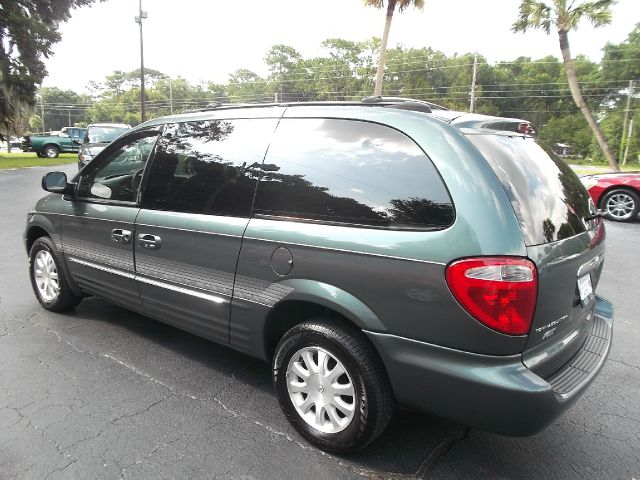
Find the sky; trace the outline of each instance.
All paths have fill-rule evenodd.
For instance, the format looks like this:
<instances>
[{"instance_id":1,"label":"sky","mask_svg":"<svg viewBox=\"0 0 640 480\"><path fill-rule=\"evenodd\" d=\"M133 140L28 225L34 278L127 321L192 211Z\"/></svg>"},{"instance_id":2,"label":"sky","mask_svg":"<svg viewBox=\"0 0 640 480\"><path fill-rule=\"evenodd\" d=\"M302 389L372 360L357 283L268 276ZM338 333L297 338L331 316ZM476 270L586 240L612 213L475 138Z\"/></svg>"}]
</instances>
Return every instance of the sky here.
<instances>
[{"instance_id":1,"label":"sky","mask_svg":"<svg viewBox=\"0 0 640 480\"><path fill-rule=\"evenodd\" d=\"M145 67L156 69L174 78L181 77L193 82L205 81L226 82L229 74L239 68L247 68L263 76L268 74L263 60L271 45L282 43L294 47L306 58L323 54L320 43L329 37L359 41L382 35L385 11L363 6L362 0L279 0L275 1L253 0L234 1L212 0L141 0L148 17L143 23ZM557 35L548 36L538 31L529 31L525 34L513 34L509 29L517 17L519 0L426 0L424 10L409 9L394 15L388 46L430 47L450 55L477 51L491 62L512 60L520 56L539 58L549 55L560 56ZM114 70L131 71L140 67L139 29L133 18L138 14L138 0L108 0L75 10L71 19L59 28L63 39L53 47L53 55L45 62L49 74L42 84L46 87L57 87L85 93L89 81L100 82ZM595 61L601 60L604 44L622 42L640 19L640 0L619 0L613 8L612 25L595 29L586 21L570 36L572 56L583 54Z\"/></svg>"}]
</instances>

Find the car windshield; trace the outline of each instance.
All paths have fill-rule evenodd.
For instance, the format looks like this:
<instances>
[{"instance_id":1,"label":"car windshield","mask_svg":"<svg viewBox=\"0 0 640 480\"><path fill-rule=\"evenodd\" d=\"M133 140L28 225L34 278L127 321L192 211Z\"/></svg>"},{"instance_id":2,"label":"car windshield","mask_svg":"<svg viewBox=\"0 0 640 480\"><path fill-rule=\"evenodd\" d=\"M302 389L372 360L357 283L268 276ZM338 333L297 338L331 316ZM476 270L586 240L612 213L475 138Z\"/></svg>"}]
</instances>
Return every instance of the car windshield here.
<instances>
[{"instance_id":1,"label":"car windshield","mask_svg":"<svg viewBox=\"0 0 640 480\"><path fill-rule=\"evenodd\" d=\"M87 130L85 139L85 143L110 143L118 137L129 128L125 127L105 126L94 126L96 127L91 127Z\"/></svg>"}]
</instances>

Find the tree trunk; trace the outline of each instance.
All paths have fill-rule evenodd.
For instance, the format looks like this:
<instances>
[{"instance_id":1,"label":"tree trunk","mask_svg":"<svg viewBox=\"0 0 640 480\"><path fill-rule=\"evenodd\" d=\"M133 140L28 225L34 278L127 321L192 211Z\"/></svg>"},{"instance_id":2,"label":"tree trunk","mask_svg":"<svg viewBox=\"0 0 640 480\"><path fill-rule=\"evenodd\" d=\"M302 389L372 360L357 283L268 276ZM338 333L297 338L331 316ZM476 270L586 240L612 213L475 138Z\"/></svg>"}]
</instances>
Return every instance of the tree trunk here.
<instances>
[{"instance_id":1,"label":"tree trunk","mask_svg":"<svg viewBox=\"0 0 640 480\"><path fill-rule=\"evenodd\" d=\"M559 40L562 55L567 79L571 93L576 104L582 113L593 132L600 148L613 171L620 171L619 167L598 124L595 120L592 113L583 98L580 88L575 70L571 57L568 35L568 31L558 30Z\"/></svg>"},{"instance_id":2,"label":"tree trunk","mask_svg":"<svg viewBox=\"0 0 640 480\"><path fill-rule=\"evenodd\" d=\"M377 71L375 84L374 95L379 96L382 94L382 86L384 71L385 60L388 38L391 24L397 0L388 0L387 10L385 24L383 34L379 51Z\"/></svg>"}]
</instances>

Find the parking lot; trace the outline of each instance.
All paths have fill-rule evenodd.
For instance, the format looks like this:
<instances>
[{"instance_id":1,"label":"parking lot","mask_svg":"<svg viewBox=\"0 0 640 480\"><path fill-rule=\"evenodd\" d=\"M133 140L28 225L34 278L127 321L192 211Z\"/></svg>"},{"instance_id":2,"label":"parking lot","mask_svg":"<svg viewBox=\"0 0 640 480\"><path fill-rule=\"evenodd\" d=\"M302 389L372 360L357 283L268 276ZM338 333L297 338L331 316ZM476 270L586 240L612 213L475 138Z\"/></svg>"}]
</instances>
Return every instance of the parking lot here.
<instances>
[{"instance_id":1,"label":"parking lot","mask_svg":"<svg viewBox=\"0 0 640 480\"><path fill-rule=\"evenodd\" d=\"M60 315L42 310L32 293L27 273L27 259L22 240L26 212L43 193L39 182L46 168L0 171L0 203L2 207L0 293L0 479L112 478L215 478L219 479L304 478L591 478L640 479L640 330L638 290L640 283L640 219L628 224L608 223L606 265L598 291L615 305L614 341L608 362L585 396L550 428L534 437L514 439L481 432L449 421L403 411L398 413L386 433L365 451L345 457L326 454L307 444L287 423L272 391L269 365L92 297L84 301L71 313ZM61 168L69 174L76 172L75 164Z\"/></svg>"}]
</instances>

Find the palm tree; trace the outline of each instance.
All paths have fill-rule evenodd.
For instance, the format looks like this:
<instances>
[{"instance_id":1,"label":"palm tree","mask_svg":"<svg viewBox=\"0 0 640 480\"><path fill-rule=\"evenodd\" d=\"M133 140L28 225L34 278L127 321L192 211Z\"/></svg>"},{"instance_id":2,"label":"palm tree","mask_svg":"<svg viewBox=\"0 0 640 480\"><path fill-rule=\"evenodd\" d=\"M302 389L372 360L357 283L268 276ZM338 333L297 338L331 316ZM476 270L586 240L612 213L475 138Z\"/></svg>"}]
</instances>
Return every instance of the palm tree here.
<instances>
[{"instance_id":1,"label":"palm tree","mask_svg":"<svg viewBox=\"0 0 640 480\"><path fill-rule=\"evenodd\" d=\"M576 0L548 0L544 1L532 0L522 0L519 10L519 17L512 27L512 32L526 32L527 28L540 29L549 34L553 25L557 32L565 70L570 90L577 106L583 114L593 133L612 170L619 171L619 167L596 120L583 98L571 56L568 34L572 30L576 29L580 21L584 18L588 19L594 27L610 24L612 15L610 8L616 0L598 0L577 2Z\"/></svg>"},{"instance_id":2,"label":"palm tree","mask_svg":"<svg viewBox=\"0 0 640 480\"><path fill-rule=\"evenodd\" d=\"M379 52L374 95L379 96L382 92L382 85L386 52L389 32L394 12L397 5L400 12L412 5L421 10L424 6L424 0L387 0L387 8L386 17L383 34ZM368 6L372 6L376 8L382 8L384 5L384 0L364 0L364 4Z\"/></svg>"}]
</instances>

